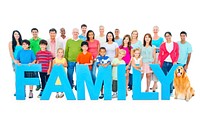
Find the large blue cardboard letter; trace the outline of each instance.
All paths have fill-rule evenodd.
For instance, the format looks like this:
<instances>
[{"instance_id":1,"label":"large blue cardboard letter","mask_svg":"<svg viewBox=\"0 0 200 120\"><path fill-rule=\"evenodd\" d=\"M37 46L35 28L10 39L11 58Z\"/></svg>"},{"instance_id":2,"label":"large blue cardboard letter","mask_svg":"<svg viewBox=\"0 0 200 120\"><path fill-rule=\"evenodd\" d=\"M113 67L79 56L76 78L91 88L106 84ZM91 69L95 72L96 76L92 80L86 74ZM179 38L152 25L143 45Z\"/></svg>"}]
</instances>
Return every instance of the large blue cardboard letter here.
<instances>
[{"instance_id":1,"label":"large blue cardboard letter","mask_svg":"<svg viewBox=\"0 0 200 120\"><path fill-rule=\"evenodd\" d=\"M75 97L70 85L69 81L67 77L66 72L63 66L64 65L54 65L51 72L48 80L42 94L41 99L42 100L49 100L50 96L52 92L64 92L66 97L66 99L71 100L75 100ZM55 85L56 81L59 76L61 84L62 85Z\"/></svg>"},{"instance_id":2,"label":"large blue cardboard letter","mask_svg":"<svg viewBox=\"0 0 200 120\"><path fill-rule=\"evenodd\" d=\"M15 65L16 70L15 74L16 74L15 78L16 76L16 100L25 100L25 86L28 85L39 85L40 79L38 78L25 78L24 76L24 72L27 71L32 71L36 72L37 70L37 72L41 71L41 65L39 64L28 65L26 64L22 64L20 65Z\"/></svg>"}]
</instances>

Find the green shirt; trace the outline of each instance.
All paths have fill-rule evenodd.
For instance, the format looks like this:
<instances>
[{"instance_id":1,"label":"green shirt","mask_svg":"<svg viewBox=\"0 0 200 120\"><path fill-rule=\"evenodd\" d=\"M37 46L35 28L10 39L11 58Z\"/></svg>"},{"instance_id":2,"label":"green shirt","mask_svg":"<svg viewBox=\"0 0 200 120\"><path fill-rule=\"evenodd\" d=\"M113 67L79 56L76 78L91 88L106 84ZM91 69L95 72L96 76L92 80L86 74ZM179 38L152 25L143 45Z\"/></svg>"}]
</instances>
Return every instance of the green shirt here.
<instances>
[{"instance_id":1,"label":"green shirt","mask_svg":"<svg viewBox=\"0 0 200 120\"><path fill-rule=\"evenodd\" d=\"M40 51L40 45L39 45L41 38L38 37L36 40L33 38L32 38L28 41L30 41L30 45L31 51L32 49L35 55L36 55L37 52Z\"/></svg>"},{"instance_id":2,"label":"green shirt","mask_svg":"<svg viewBox=\"0 0 200 120\"><path fill-rule=\"evenodd\" d=\"M78 54L81 53L81 45L82 41L83 40L79 39L76 41L72 39L69 39L66 44L65 53L65 57L67 60L68 61L72 62L76 62Z\"/></svg>"}]
</instances>

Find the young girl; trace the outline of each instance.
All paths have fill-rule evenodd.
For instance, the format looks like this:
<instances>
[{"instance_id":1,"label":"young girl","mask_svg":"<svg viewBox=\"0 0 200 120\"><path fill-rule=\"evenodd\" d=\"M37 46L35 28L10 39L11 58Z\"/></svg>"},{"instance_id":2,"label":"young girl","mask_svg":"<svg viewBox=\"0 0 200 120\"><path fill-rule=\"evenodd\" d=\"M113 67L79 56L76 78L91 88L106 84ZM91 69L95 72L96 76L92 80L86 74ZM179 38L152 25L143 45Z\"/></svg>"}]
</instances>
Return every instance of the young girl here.
<instances>
[{"instance_id":1,"label":"young girl","mask_svg":"<svg viewBox=\"0 0 200 120\"><path fill-rule=\"evenodd\" d=\"M131 65L131 68L129 76L129 84L130 82L128 90L130 90L128 91L132 90L132 85L133 85L132 81L132 77L133 71L132 67L136 69L136 70L140 70L141 71L142 64L142 60L141 53L139 48L137 48L133 50L133 55L134 55L131 59L131 63L130 61Z\"/></svg>"},{"instance_id":2,"label":"young girl","mask_svg":"<svg viewBox=\"0 0 200 120\"><path fill-rule=\"evenodd\" d=\"M151 68L150 68L149 64L155 63L155 47L152 46L152 39L151 34L147 33L148 34L145 34L143 41L143 46L141 52L143 64L142 67L142 79L145 72L146 74L147 83L147 87L145 91L146 92L150 91L149 90L150 83L152 72Z\"/></svg>"},{"instance_id":3,"label":"young girl","mask_svg":"<svg viewBox=\"0 0 200 120\"><path fill-rule=\"evenodd\" d=\"M53 61L53 65L63 65L66 69L67 65L67 62L65 58L64 57L64 49L62 48L58 48L57 51L57 56ZM60 95L59 94L57 91L56 98L61 98L65 95L64 94L62 91ZM58 78L57 77L56 84L57 85L61 85L60 79Z\"/></svg>"},{"instance_id":4,"label":"young girl","mask_svg":"<svg viewBox=\"0 0 200 120\"><path fill-rule=\"evenodd\" d=\"M133 53L133 50L131 46L131 39L130 34L129 36L128 34L124 36L122 43L123 44L119 46L119 48L125 50L126 51L126 55L122 58L125 62L127 67L128 66L130 65L127 64L129 64L131 57ZM129 67L128 68L126 71L126 88L129 88L127 87L128 85L129 77L130 67Z\"/></svg>"},{"instance_id":5,"label":"young girl","mask_svg":"<svg viewBox=\"0 0 200 120\"><path fill-rule=\"evenodd\" d=\"M126 55L126 51L121 49L120 48L118 57L113 59L112 63L111 61L112 68L113 66L112 71L112 80L113 78L112 85L112 89L113 93L112 98L116 98L117 96L117 80L118 82L117 73L117 66L120 64L125 64L125 62L122 58ZM127 92L126 95L128 95Z\"/></svg>"}]
</instances>

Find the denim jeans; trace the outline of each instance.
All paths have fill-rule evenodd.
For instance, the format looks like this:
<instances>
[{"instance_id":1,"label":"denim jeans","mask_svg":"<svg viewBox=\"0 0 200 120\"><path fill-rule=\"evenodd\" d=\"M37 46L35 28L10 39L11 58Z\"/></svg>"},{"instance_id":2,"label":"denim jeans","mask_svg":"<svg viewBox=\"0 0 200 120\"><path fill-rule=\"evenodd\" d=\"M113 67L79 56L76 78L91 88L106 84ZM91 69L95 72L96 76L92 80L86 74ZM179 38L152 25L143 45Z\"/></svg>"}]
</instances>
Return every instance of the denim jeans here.
<instances>
[{"instance_id":1,"label":"denim jeans","mask_svg":"<svg viewBox=\"0 0 200 120\"><path fill-rule=\"evenodd\" d=\"M173 65L173 63L171 62L166 62L164 61L162 68L163 71L166 76L172 67ZM172 83L170 85L170 93L173 93L173 80Z\"/></svg>"},{"instance_id":2,"label":"denim jeans","mask_svg":"<svg viewBox=\"0 0 200 120\"><path fill-rule=\"evenodd\" d=\"M91 74L94 85L96 80L96 75L97 63L95 60L92 67L92 73Z\"/></svg>"},{"instance_id":3,"label":"denim jeans","mask_svg":"<svg viewBox=\"0 0 200 120\"><path fill-rule=\"evenodd\" d=\"M76 64L76 62L72 62L68 61L68 68L67 73L68 77L71 87L72 88L73 88L74 82L73 77L74 71Z\"/></svg>"}]
</instances>

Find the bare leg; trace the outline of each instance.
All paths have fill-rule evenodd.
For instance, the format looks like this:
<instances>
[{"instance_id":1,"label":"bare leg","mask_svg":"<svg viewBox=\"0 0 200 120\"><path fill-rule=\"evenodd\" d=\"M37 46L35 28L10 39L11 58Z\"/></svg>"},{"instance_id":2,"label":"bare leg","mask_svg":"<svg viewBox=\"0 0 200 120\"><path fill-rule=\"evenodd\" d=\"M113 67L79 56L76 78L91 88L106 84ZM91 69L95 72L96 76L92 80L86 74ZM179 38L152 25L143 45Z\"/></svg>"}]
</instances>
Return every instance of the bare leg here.
<instances>
[{"instance_id":1,"label":"bare leg","mask_svg":"<svg viewBox=\"0 0 200 120\"><path fill-rule=\"evenodd\" d=\"M146 75L147 83L147 88L145 92L148 92L149 90L150 83L151 79L150 81L151 77L151 73L147 73Z\"/></svg>"}]
</instances>

